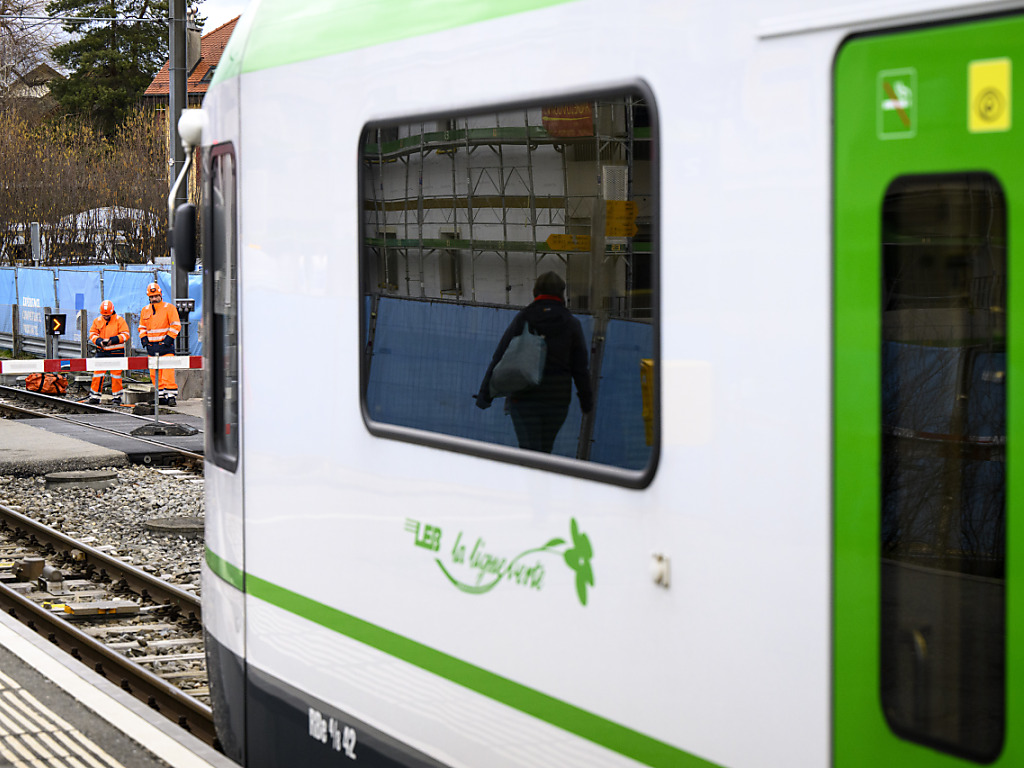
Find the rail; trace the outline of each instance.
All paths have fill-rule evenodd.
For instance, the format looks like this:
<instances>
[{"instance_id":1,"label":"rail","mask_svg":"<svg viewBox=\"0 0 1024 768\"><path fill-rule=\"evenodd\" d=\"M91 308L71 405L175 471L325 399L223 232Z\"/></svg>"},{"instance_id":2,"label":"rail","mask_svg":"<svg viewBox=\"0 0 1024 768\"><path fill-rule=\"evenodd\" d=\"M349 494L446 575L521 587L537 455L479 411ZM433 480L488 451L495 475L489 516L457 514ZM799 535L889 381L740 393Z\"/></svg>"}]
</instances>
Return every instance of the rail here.
<instances>
[{"instance_id":1,"label":"rail","mask_svg":"<svg viewBox=\"0 0 1024 768\"><path fill-rule=\"evenodd\" d=\"M73 625L59 614L50 611L5 585L0 584L0 608L109 680L212 746L217 744L212 709L154 673ZM84 556L86 565L103 572L108 579L122 581L133 591L159 603L167 603L201 624L201 601L188 593L31 519L10 508L0 505L0 524L45 546L60 549L74 548Z\"/></svg>"},{"instance_id":2,"label":"rail","mask_svg":"<svg viewBox=\"0 0 1024 768\"><path fill-rule=\"evenodd\" d=\"M99 550L77 541L14 510L0 505L0 521L9 527L56 549L74 548L82 553L84 563L114 581L122 581L135 593L149 598L159 603L171 605L181 614L202 623L201 601L196 596L150 575L146 572Z\"/></svg>"}]
</instances>

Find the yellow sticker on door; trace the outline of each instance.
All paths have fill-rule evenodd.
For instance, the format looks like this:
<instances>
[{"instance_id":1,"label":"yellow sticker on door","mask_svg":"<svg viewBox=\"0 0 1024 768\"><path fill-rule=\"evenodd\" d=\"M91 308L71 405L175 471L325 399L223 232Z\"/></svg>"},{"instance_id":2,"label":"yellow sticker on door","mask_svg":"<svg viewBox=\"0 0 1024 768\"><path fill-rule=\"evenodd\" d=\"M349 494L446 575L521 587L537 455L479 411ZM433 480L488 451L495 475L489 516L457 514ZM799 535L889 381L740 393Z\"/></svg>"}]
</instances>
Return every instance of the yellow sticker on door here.
<instances>
[{"instance_id":1,"label":"yellow sticker on door","mask_svg":"<svg viewBox=\"0 0 1024 768\"><path fill-rule=\"evenodd\" d=\"M968 67L968 128L971 133L996 132L1004 132L1010 130L1012 121L1012 99L1011 60L1006 58L971 61Z\"/></svg>"}]
</instances>

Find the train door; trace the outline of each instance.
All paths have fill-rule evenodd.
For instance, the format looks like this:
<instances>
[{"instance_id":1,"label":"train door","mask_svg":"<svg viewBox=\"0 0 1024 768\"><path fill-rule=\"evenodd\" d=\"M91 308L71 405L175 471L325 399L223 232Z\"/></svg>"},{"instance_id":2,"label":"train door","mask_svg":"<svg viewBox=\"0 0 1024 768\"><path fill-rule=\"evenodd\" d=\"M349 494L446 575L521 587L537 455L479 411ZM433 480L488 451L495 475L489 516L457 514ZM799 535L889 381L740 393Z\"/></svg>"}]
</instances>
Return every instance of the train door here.
<instances>
[{"instance_id":1,"label":"train door","mask_svg":"<svg viewBox=\"0 0 1024 768\"><path fill-rule=\"evenodd\" d=\"M204 615L206 646L211 695L218 735L225 753L237 762L245 763L245 607L244 494L241 432L239 259L238 236L239 208L237 159L233 143L224 142L204 150L204 248L205 362L208 375L206 390L206 572L204 576L204 601L215 608Z\"/></svg>"},{"instance_id":2,"label":"train door","mask_svg":"<svg viewBox=\"0 0 1024 768\"><path fill-rule=\"evenodd\" d=\"M978 764L1024 765L1024 594L1008 585L1024 565L1024 490L1024 409L1018 408L1024 375L1012 368L1024 334L1024 284L1014 273L1024 257L1016 224L1024 219L1024 114L1015 102L1014 69L1024 70L1024 16L1008 15L855 37L842 46L835 63L834 464L834 761L836 765L960 766Z\"/></svg>"}]
</instances>

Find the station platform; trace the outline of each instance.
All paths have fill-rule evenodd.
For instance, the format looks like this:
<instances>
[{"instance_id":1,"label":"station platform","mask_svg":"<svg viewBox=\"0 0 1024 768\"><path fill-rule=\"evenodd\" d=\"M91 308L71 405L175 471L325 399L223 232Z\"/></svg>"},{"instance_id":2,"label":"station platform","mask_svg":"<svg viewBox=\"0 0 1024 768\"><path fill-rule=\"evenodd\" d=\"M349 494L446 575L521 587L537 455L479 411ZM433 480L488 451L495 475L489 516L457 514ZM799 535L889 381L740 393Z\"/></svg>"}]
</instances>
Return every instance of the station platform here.
<instances>
[{"instance_id":1,"label":"station platform","mask_svg":"<svg viewBox=\"0 0 1024 768\"><path fill-rule=\"evenodd\" d=\"M101 768L236 768L237 764L154 711L5 614L0 614L0 766L86 765Z\"/></svg>"},{"instance_id":2,"label":"station platform","mask_svg":"<svg viewBox=\"0 0 1024 768\"><path fill-rule=\"evenodd\" d=\"M125 466L131 463L158 463L163 455L174 454L177 448L201 454L204 446L203 423L203 398L180 400L170 412L160 411L160 422L187 424L199 430L197 434L183 437L155 436L146 439L167 445L166 450L125 437L54 419L0 419L0 475L39 475L57 471L78 471L109 467ZM75 420L126 433L143 424L154 422L153 416L142 420L125 413L110 412L75 416Z\"/></svg>"}]
</instances>

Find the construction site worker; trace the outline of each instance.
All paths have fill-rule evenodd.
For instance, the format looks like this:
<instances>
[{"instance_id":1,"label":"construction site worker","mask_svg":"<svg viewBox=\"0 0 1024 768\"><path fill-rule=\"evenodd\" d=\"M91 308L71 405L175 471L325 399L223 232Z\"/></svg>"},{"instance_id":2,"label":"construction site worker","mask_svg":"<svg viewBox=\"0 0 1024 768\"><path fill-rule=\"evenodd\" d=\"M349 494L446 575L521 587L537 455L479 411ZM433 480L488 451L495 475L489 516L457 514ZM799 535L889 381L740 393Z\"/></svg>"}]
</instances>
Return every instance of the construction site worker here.
<instances>
[{"instance_id":1,"label":"construction site worker","mask_svg":"<svg viewBox=\"0 0 1024 768\"><path fill-rule=\"evenodd\" d=\"M89 343L95 347L95 356L99 358L124 357L126 344L130 334L126 321L115 313L113 303L106 299L100 306L100 314L92 323L89 334ZM92 378L90 395L87 402L91 404L99 404L104 377L107 372L97 371ZM119 369L109 371L111 380L112 404L121 405L122 373Z\"/></svg>"},{"instance_id":2,"label":"construction site worker","mask_svg":"<svg viewBox=\"0 0 1024 768\"><path fill-rule=\"evenodd\" d=\"M148 285L147 294L150 304L141 310L139 332L140 340L150 356L162 356L175 355L175 340L181 330L179 315L175 305L163 301L161 288L154 282ZM158 389L158 400L161 405L176 406L177 389L174 369L150 369L151 380Z\"/></svg>"}]
</instances>

